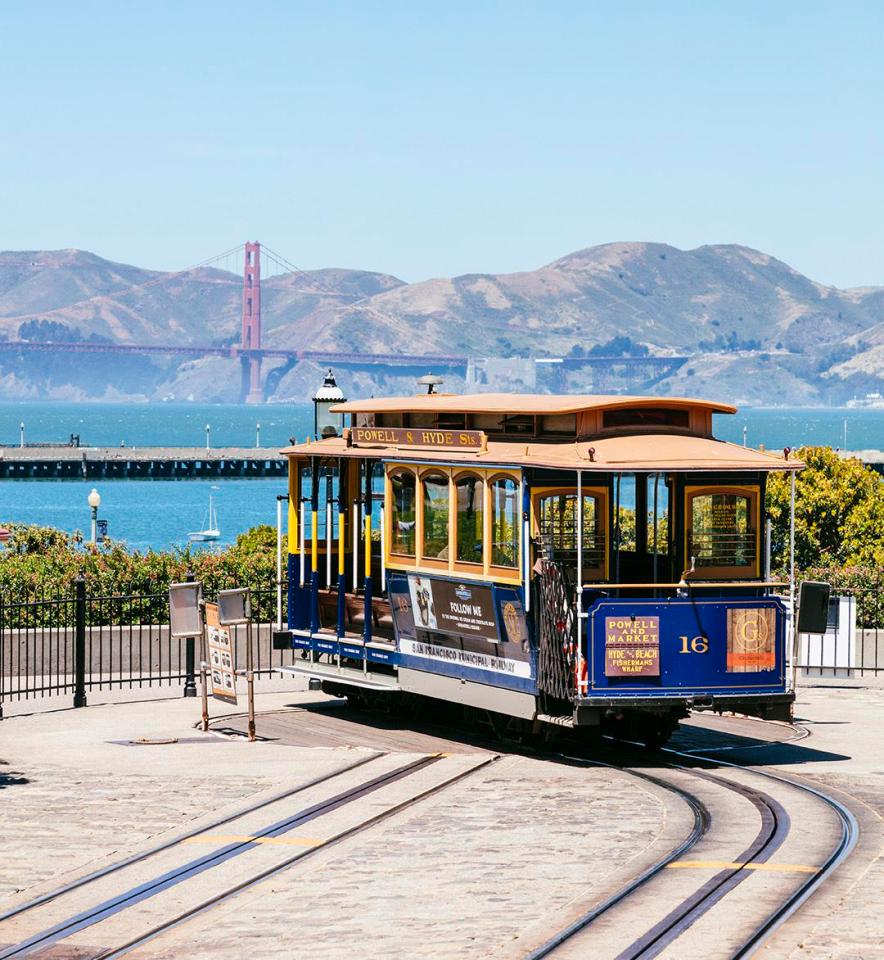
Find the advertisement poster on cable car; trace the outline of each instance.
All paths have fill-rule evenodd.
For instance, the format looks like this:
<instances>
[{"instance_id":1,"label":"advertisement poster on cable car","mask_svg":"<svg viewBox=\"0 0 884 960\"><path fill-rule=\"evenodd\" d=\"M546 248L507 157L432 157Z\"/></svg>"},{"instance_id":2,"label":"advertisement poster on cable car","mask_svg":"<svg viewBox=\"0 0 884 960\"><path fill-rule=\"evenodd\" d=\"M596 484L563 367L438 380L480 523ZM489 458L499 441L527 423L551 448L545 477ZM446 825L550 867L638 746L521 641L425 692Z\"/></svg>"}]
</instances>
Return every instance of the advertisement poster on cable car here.
<instances>
[{"instance_id":1,"label":"advertisement poster on cable car","mask_svg":"<svg viewBox=\"0 0 884 960\"><path fill-rule=\"evenodd\" d=\"M504 632L502 637L493 589L490 585L459 582L411 574L391 583L391 605L401 654L433 662L484 671L504 676L527 679L532 676L527 628L521 604L515 599L504 599Z\"/></svg>"}]
</instances>

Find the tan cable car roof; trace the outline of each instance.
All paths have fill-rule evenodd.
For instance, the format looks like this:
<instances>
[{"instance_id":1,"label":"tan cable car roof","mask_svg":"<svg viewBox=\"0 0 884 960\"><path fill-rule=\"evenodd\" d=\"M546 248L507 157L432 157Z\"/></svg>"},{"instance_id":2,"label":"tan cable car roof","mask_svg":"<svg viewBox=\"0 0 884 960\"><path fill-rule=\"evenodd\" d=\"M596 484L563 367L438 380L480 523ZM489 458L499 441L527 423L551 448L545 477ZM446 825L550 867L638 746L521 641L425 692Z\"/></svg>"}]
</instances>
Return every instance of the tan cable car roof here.
<instances>
[{"instance_id":1,"label":"tan cable car roof","mask_svg":"<svg viewBox=\"0 0 884 960\"><path fill-rule=\"evenodd\" d=\"M282 453L290 456L371 457L404 462L433 462L481 466L531 466L595 472L665 472L714 471L729 472L750 471L801 470L804 465L801 461L719 440L702 437L654 433L618 436L582 441L532 441L489 438L486 451L479 450L383 445L347 446L345 438L337 437L285 448Z\"/></svg>"},{"instance_id":2,"label":"tan cable car roof","mask_svg":"<svg viewBox=\"0 0 884 960\"><path fill-rule=\"evenodd\" d=\"M733 415L738 409L732 405L699 399L668 397L605 395L559 395L492 393L472 394L440 394L399 397L374 398L340 403L330 408L333 413L391 413L396 412L487 413L556 415L592 410L651 407L664 408L700 408Z\"/></svg>"}]
</instances>

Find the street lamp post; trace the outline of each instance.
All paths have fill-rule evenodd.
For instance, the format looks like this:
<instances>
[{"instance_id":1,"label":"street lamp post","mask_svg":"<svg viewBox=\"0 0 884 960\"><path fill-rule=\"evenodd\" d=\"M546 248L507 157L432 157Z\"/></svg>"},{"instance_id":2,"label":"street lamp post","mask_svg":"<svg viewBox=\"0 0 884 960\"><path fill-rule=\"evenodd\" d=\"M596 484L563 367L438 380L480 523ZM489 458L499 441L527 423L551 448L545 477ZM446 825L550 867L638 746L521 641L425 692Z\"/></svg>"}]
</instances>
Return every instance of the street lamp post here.
<instances>
[{"instance_id":1,"label":"street lamp post","mask_svg":"<svg viewBox=\"0 0 884 960\"><path fill-rule=\"evenodd\" d=\"M256 448L260 448L261 445L260 440L261 425L259 421L256 425Z\"/></svg>"},{"instance_id":2,"label":"street lamp post","mask_svg":"<svg viewBox=\"0 0 884 960\"><path fill-rule=\"evenodd\" d=\"M91 511L91 537L90 544L95 547L97 540L97 529L98 509L101 502L101 498L97 489L93 488L87 497L87 501Z\"/></svg>"},{"instance_id":3,"label":"street lamp post","mask_svg":"<svg viewBox=\"0 0 884 960\"><path fill-rule=\"evenodd\" d=\"M25 444L24 439L24 434L25 426L24 421L20 421L20 447L24 447Z\"/></svg>"},{"instance_id":4,"label":"street lamp post","mask_svg":"<svg viewBox=\"0 0 884 960\"><path fill-rule=\"evenodd\" d=\"M206 440L206 450L209 451L210 449L210 433L211 429L209 424L206 424L205 428Z\"/></svg>"}]
</instances>

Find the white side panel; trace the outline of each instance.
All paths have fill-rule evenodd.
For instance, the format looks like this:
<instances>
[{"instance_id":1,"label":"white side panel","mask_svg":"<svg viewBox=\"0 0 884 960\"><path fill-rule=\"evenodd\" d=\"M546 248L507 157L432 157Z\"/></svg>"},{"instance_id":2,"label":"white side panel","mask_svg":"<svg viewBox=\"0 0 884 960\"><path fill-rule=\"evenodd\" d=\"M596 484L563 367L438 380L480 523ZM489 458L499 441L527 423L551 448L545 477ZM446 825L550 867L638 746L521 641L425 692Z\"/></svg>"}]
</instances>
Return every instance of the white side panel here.
<instances>
[{"instance_id":1,"label":"white side panel","mask_svg":"<svg viewBox=\"0 0 884 960\"><path fill-rule=\"evenodd\" d=\"M528 719L534 719L536 714L536 698L530 694L444 676L428 672L400 667L398 673L400 688L403 692L408 692L484 709L503 714Z\"/></svg>"}]
</instances>

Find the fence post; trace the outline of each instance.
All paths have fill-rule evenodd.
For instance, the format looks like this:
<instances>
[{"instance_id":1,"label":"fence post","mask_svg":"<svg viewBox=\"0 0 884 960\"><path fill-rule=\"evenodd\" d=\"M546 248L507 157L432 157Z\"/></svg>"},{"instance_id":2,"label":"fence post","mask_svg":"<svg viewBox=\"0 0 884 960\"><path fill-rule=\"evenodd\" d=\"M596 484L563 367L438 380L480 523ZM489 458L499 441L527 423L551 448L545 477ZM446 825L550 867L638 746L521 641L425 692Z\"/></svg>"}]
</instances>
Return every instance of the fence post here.
<instances>
[{"instance_id":1,"label":"fence post","mask_svg":"<svg viewBox=\"0 0 884 960\"><path fill-rule=\"evenodd\" d=\"M3 701L5 686L4 659L5 623L4 616L3 597L0 593L0 719L3 719Z\"/></svg>"},{"instance_id":2,"label":"fence post","mask_svg":"<svg viewBox=\"0 0 884 960\"><path fill-rule=\"evenodd\" d=\"M86 631L86 583L82 574L75 579L75 637L74 656L75 688L73 706L76 708L85 707L87 703L85 689Z\"/></svg>"},{"instance_id":3,"label":"fence post","mask_svg":"<svg viewBox=\"0 0 884 960\"><path fill-rule=\"evenodd\" d=\"M187 637L185 640L186 671L183 695L186 698L197 696L197 688L195 674L195 637ZM195 578L192 570L188 569L185 574L185 582L194 582Z\"/></svg>"}]
</instances>

